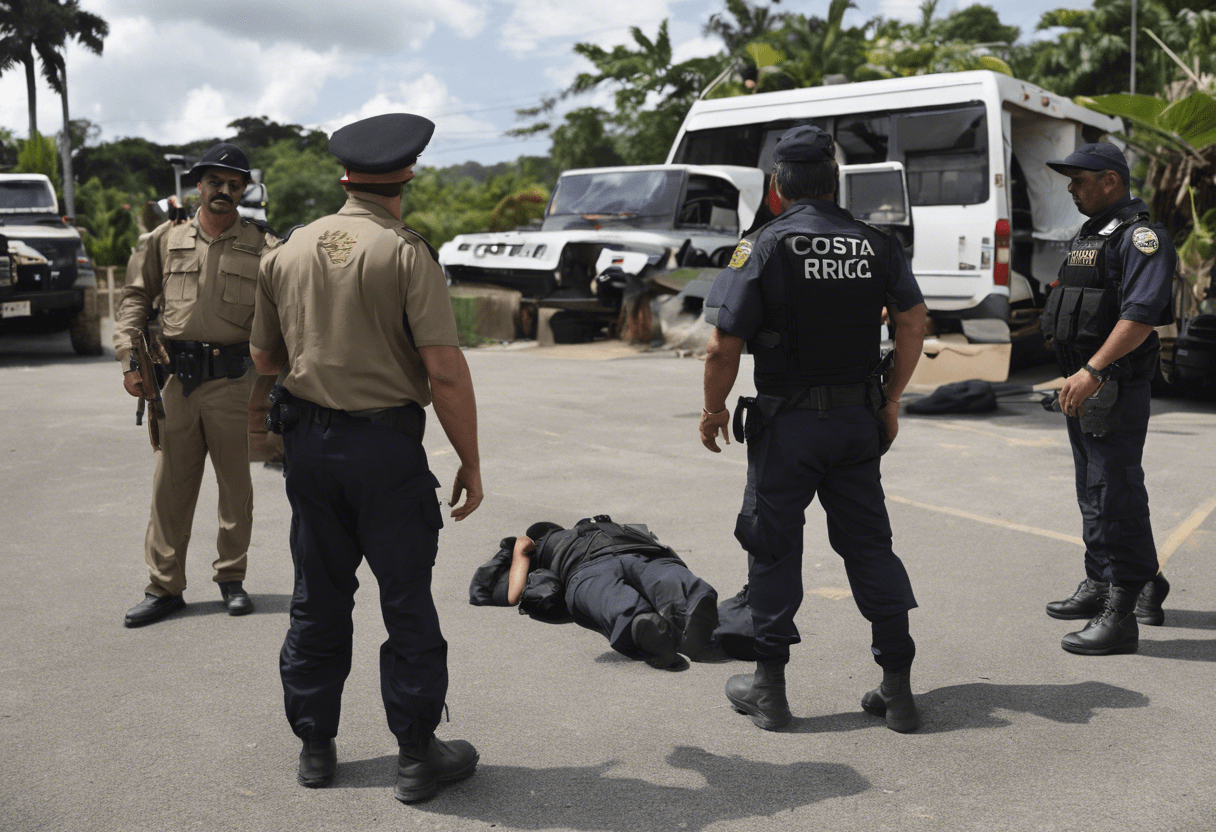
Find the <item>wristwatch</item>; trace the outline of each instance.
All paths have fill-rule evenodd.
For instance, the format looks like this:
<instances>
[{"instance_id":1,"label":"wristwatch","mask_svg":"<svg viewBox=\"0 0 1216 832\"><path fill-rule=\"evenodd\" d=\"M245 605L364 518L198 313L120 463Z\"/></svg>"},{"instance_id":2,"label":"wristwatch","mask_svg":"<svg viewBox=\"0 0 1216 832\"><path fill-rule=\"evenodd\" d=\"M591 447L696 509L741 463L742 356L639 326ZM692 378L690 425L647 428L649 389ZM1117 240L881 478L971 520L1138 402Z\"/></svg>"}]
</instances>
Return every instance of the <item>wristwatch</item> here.
<instances>
[{"instance_id":1,"label":"wristwatch","mask_svg":"<svg viewBox=\"0 0 1216 832\"><path fill-rule=\"evenodd\" d=\"M1081 368L1089 373L1094 379L1100 382L1106 381L1107 377L1107 372L1103 372L1096 369L1087 363Z\"/></svg>"}]
</instances>

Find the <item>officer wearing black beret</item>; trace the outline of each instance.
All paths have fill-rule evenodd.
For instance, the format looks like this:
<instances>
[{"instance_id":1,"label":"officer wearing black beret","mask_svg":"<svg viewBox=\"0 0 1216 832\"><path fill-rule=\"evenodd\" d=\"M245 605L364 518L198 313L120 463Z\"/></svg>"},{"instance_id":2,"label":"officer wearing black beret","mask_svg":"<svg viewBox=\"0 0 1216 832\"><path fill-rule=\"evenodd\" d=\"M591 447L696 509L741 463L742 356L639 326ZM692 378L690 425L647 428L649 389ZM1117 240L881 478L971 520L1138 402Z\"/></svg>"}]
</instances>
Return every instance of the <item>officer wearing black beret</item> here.
<instances>
[{"instance_id":1,"label":"officer wearing black beret","mask_svg":"<svg viewBox=\"0 0 1216 832\"><path fill-rule=\"evenodd\" d=\"M1061 619L1091 619L1084 629L1066 635L1061 644L1066 651L1088 655L1135 652L1138 646L1138 623L1161 624L1164 617L1161 605L1170 586L1160 573L1151 529L1142 458L1149 417L1151 380L1157 369L1160 346L1154 327L1173 322L1170 296L1178 259L1168 234L1150 225L1148 206L1128 193L1129 167L1121 150L1110 143L1085 144L1064 159L1046 164L1069 179L1068 190L1081 213L1089 217L1073 240L1041 318L1045 338L1053 342L1065 381L1058 400L1065 415L1075 464L1077 497L1082 514L1086 577L1071 597L1047 605L1047 615ZM1097 407L1106 413L1100 419L1082 416L1085 408Z\"/></svg>"},{"instance_id":2,"label":"officer wearing black beret","mask_svg":"<svg viewBox=\"0 0 1216 832\"><path fill-rule=\"evenodd\" d=\"M726 686L727 699L761 728L775 730L791 721L784 674L791 646L800 640L793 620L802 600L802 557L805 511L817 493L826 513L831 545L843 557L855 601L873 628L872 652L883 671L882 684L862 697L862 709L885 718L888 728L905 733L921 724L910 689L910 669L916 649L909 634L908 611L917 606L905 568L892 549L892 535L880 482L880 456L898 432L898 402L920 356L927 311L900 242L858 221L835 204L839 173L832 136L813 126L788 130L776 145L771 187L783 211L773 220L740 242L728 267L718 276L706 301L706 319L714 325L704 375L705 403L700 425L702 444L715 453L719 431L729 444L727 397L735 381L744 344L755 358L756 400L740 400L748 418L735 414L736 439L746 436L749 467L744 499L734 534L749 556L748 594L759 661L755 673L731 677ZM894 366L884 386L873 372L880 361L880 328L884 305L896 325Z\"/></svg>"},{"instance_id":3,"label":"officer wearing black beret","mask_svg":"<svg viewBox=\"0 0 1216 832\"><path fill-rule=\"evenodd\" d=\"M459 340L445 278L430 244L401 222L401 192L435 127L427 118L389 113L343 127L330 138L330 151L344 164L348 201L340 211L297 230L261 268L251 345L258 371L269 376L288 366L271 418L284 435L286 489L293 511L290 542L296 572L291 618L280 661L288 721L303 742L298 778L305 787L327 786L334 775L341 692L351 666L352 620L357 567L365 557L378 582L387 639L380 652L381 688L389 726L400 746L395 796L404 803L428 799L444 784L472 775L479 757L471 744L434 738L448 691L447 651L431 593L431 576L443 519L422 441L426 406L430 403L460 460L451 500L457 522L472 513L482 500L474 390Z\"/></svg>"}]
</instances>

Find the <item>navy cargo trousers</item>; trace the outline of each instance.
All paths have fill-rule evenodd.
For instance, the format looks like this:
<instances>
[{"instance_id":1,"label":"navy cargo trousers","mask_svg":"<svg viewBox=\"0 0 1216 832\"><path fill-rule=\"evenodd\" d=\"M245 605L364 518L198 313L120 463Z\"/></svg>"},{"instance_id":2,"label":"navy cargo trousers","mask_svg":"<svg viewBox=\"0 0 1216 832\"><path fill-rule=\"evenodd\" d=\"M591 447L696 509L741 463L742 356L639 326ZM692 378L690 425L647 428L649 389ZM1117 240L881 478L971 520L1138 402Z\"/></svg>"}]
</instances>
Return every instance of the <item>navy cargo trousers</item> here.
<instances>
[{"instance_id":1,"label":"navy cargo trousers","mask_svg":"<svg viewBox=\"0 0 1216 832\"><path fill-rule=\"evenodd\" d=\"M281 651L280 666L287 717L295 734L303 739L325 739L338 734L341 692L351 667L354 595L358 586L356 571L364 557L379 585L382 614L388 636L380 651L381 689L389 727L403 748L423 747L440 720L448 685L447 650L430 590L442 518L435 490L438 486L420 441L385 426L352 419L328 423L307 411L299 424L284 434L286 490L293 511L290 541L295 573L289 628Z\"/></svg>"},{"instance_id":2,"label":"navy cargo trousers","mask_svg":"<svg viewBox=\"0 0 1216 832\"><path fill-rule=\"evenodd\" d=\"M1158 558L1152 534L1142 460L1150 412L1151 383L1148 377L1139 377L1121 384L1115 410L1121 415L1119 428L1100 437L1083 434L1078 419L1069 417L1066 421L1074 459L1077 497L1082 516L1086 577L1103 582L1137 583L1151 580L1158 572Z\"/></svg>"},{"instance_id":3,"label":"navy cargo trousers","mask_svg":"<svg viewBox=\"0 0 1216 832\"><path fill-rule=\"evenodd\" d=\"M804 597L802 574L804 514L817 493L826 514L830 544L842 558L856 605L873 627L872 651L879 665L896 669L911 664L916 646L908 632L907 611L917 606L906 570L892 548L892 534L880 480L880 423L865 406L855 405L821 412L809 409L788 410L777 415L762 433L748 441L748 484L734 534L749 555L748 595L758 658L763 661L788 661L790 646L800 641L794 618Z\"/></svg>"}]
</instances>

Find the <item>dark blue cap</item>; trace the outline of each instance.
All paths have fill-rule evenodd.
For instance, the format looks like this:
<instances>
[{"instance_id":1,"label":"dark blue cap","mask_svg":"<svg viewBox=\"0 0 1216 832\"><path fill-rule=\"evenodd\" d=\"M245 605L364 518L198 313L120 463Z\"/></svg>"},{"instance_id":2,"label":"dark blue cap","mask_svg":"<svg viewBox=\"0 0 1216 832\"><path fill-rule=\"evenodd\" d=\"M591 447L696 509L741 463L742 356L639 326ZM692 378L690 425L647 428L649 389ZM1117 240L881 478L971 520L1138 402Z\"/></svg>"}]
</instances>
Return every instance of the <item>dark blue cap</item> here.
<instances>
[{"instance_id":1,"label":"dark blue cap","mask_svg":"<svg viewBox=\"0 0 1216 832\"><path fill-rule=\"evenodd\" d=\"M250 169L248 160L244 152L231 143L219 143L208 149L190 171L188 181L193 182L200 181L203 171L207 168L221 168L240 172L248 179L250 175Z\"/></svg>"},{"instance_id":2,"label":"dark blue cap","mask_svg":"<svg viewBox=\"0 0 1216 832\"><path fill-rule=\"evenodd\" d=\"M830 134L816 126L803 125L792 128L784 133L776 144L773 157L775 162L808 162L831 161L835 159L835 142Z\"/></svg>"},{"instance_id":3,"label":"dark blue cap","mask_svg":"<svg viewBox=\"0 0 1216 832\"><path fill-rule=\"evenodd\" d=\"M403 113L391 113L360 120L336 130L329 139L328 149L344 166L348 171L373 174L385 174L405 168L415 163L419 154L428 144L435 130L434 123L422 116Z\"/></svg>"},{"instance_id":4,"label":"dark blue cap","mask_svg":"<svg viewBox=\"0 0 1216 832\"><path fill-rule=\"evenodd\" d=\"M1129 178L1129 167L1123 152L1113 144L1102 142L1082 145L1061 161L1050 161L1045 164L1060 173L1066 173L1065 168L1071 168L1095 171L1115 170L1126 183Z\"/></svg>"}]
</instances>

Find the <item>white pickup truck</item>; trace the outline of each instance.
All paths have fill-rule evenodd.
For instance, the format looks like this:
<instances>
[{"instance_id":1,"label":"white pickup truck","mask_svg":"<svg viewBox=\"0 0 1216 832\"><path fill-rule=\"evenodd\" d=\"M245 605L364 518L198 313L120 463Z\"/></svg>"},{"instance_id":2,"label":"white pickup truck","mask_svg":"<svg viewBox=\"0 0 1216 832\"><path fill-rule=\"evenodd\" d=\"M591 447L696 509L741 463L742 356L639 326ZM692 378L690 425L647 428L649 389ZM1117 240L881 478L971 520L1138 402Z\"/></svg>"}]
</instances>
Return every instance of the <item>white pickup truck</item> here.
<instances>
[{"instance_id":1,"label":"white pickup truck","mask_svg":"<svg viewBox=\"0 0 1216 832\"><path fill-rule=\"evenodd\" d=\"M752 224L764 197L764 176L758 168L720 165L684 165L677 164L569 170L561 175L550 199L540 230L484 233L460 235L441 247L438 257L450 281L489 284L520 290L525 298L549 306L602 315L615 315L630 280L644 280L666 267L724 267L743 232Z\"/></svg>"}]
</instances>

